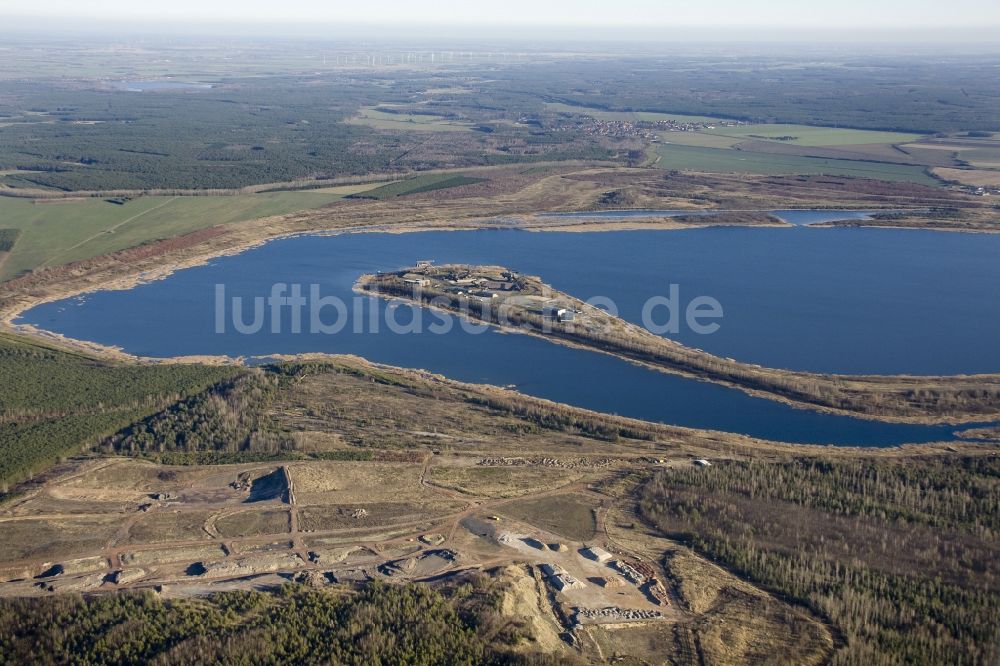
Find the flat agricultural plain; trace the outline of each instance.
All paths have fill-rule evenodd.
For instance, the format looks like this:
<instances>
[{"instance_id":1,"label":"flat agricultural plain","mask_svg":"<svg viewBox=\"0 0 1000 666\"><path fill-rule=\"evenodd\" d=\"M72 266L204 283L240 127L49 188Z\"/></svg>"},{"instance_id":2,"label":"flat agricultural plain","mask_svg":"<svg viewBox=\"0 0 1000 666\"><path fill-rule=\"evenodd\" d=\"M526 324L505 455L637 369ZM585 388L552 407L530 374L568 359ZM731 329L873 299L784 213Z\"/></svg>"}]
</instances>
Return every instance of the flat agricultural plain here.
<instances>
[{"instance_id":1,"label":"flat agricultural plain","mask_svg":"<svg viewBox=\"0 0 1000 666\"><path fill-rule=\"evenodd\" d=\"M662 169L719 173L733 173L778 175L787 174L844 176L896 182L905 182L933 186L941 183L927 174L924 167L915 165L803 155L794 155L738 149L739 144L726 148L661 143L655 147L656 158L655 166ZM666 141L670 140L673 134L666 134Z\"/></svg>"},{"instance_id":2,"label":"flat agricultural plain","mask_svg":"<svg viewBox=\"0 0 1000 666\"><path fill-rule=\"evenodd\" d=\"M923 135L908 133L865 130L831 127L823 127L795 124L753 124L736 127L719 127L706 133L745 139L762 139L807 146L848 146L868 144L893 144L919 140Z\"/></svg>"},{"instance_id":3,"label":"flat agricultural plain","mask_svg":"<svg viewBox=\"0 0 1000 666\"><path fill-rule=\"evenodd\" d=\"M993 188L1000 188L1000 169L996 170L978 169L963 169L939 167L934 169L934 174L945 180L958 182L962 184L976 187Z\"/></svg>"},{"instance_id":4,"label":"flat agricultural plain","mask_svg":"<svg viewBox=\"0 0 1000 666\"><path fill-rule=\"evenodd\" d=\"M0 197L0 219L5 227L20 229L21 235L0 273L0 278L9 278L25 270L73 262L131 247L152 240L170 237L213 226L281 215L319 207L364 189L349 188L348 191L288 192L215 196L143 196L132 199L113 200L109 198L32 199Z\"/></svg>"},{"instance_id":5,"label":"flat agricultural plain","mask_svg":"<svg viewBox=\"0 0 1000 666\"><path fill-rule=\"evenodd\" d=\"M367 107L360 109L356 115L347 120L349 124L365 126L380 130L385 130L409 132L469 132L472 128L471 123L431 114L419 114L402 112L396 113L383 110L392 107L385 105L377 107Z\"/></svg>"}]
</instances>

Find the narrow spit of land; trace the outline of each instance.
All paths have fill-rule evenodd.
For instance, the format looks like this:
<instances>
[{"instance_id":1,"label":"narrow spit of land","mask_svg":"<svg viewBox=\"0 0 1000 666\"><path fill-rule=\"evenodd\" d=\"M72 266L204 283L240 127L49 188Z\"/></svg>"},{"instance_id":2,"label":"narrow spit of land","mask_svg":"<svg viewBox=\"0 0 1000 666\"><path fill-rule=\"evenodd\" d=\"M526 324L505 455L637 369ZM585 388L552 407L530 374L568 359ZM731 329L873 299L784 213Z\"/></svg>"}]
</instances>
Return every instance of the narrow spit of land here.
<instances>
[{"instance_id":1,"label":"narrow spit of land","mask_svg":"<svg viewBox=\"0 0 1000 666\"><path fill-rule=\"evenodd\" d=\"M427 263L393 272L361 276L356 288L388 297L405 299L460 314L510 330L517 330L555 341L607 353L662 371L711 381L743 390L750 394L818 410L885 421L917 423L956 423L1000 420L1000 375L920 376L845 375L823 374L769 368L716 356L657 335L547 285L538 277L522 275L500 266L436 265Z\"/></svg>"}]
</instances>

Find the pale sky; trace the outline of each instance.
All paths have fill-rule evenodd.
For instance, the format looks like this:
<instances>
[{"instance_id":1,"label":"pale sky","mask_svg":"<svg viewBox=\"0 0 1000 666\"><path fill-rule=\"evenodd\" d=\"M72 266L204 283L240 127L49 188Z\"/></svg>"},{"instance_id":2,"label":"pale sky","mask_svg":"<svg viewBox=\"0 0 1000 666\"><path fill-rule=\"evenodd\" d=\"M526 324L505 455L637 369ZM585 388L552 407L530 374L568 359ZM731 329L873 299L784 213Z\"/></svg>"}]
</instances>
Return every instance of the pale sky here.
<instances>
[{"instance_id":1,"label":"pale sky","mask_svg":"<svg viewBox=\"0 0 1000 666\"><path fill-rule=\"evenodd\" d=\"M834 29L854 28L867 30L1000 27L1000 3L996 0L535 0L355 0L350 2L309 0L0 0L0 17L143 21L156 20L248 23L345 24L394 24L548 26L611 26L733 28L740 27Z\"/></svg>"}]
</instances>

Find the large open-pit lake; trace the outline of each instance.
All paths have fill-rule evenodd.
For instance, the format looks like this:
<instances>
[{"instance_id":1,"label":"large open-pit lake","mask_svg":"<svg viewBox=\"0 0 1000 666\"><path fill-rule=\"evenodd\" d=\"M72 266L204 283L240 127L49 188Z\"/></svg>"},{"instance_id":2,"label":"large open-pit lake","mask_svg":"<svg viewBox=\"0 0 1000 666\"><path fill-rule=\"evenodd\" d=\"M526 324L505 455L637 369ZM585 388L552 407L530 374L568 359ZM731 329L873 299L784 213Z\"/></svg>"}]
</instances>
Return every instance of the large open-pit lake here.
<instances>
[{"instance_id":1,"label":"large open-pit lake","mask_svg":"<svg viewBox=\"0 0 1000 666\"><path fill-rule=\"evenodd\" d=\"M35 307L19 321L72 337L118 346L131 353L152 356L207 354L257 356L315 351L356 354L374 361L434 371L459 380L515 386L525 393L587 408L678 425L729 431L790 442L883 445L953 439L953 427L888 424L797 409L713 384L654 372L603 354L569 348L533 337L492 331L473 335L456 324L446 334L430 332L442 319L425 310L419 332L393 332L408 325L415 312L409 306L356 296L351 289L360 273L394 269L427 259L442 263L498 264L541 277L557 288L585 300L597 296L611 298L623 318L641 323L643 306L651 296L669 297L674 284L681 309L699 295L717 299L725 313L715 334L701 336L684 326L672 338L719 355L768 366L836 373L958 374L1000 371L1000 236L860 228L718 228L686 230L571 233L504 230L391 234L371 233L287 238L125 291L100 292ZM288 310L253 334L239 333L233 324L232 297L243 297L241 323L254 320L253 298L270 296L274 283L299 284L307 301L314 283L320 296L340 298L349 306L338 333L309 332L309 314L296 334ZM223 333L217 332L217 297L224 290ZM337 319L335 308L326 308L324 323Z\"/></svg>"}]
</instances>

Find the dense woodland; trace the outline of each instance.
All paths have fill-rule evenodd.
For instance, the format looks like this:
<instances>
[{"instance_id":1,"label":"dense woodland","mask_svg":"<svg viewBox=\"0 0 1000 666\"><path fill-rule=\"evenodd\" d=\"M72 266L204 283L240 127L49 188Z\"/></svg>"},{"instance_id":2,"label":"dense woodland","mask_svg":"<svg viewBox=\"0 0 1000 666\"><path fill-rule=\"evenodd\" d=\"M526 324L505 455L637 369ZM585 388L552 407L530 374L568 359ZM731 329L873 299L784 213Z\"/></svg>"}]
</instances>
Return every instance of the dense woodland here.
<instances>
[{"instance_id":1,"label":"dense woodland","mask_svg":"<svg viewBox=\"0 0 1000 666\"><path fill-rule=\"evenodd\" d=\"M14 246L21 232L19 229L0 228L0 253L9 252Z\"/></svg>"},{"instance_id":2,"label":"dense woodland","mask_svg":"<svg viewBox=\"0 0 1000 666\"><path fill-rule=\"evenodd\" d=\"M1000 106L1000 81L989 73L993 66L983 58L887 55L883 56L838 55L810 62L808 57L795 66L788 66L788 58L736 52L698 57L688 55L578 62L566 61L509 73L496 88L516 94L545 95L550 101L611 110L636 110L718 116L736 119L934 133L963 130L997 131L996 109Z\"/></svg>"},{"instance_id":3,"label":"dense woodland","mask_svg":"<svg viewBox=\"0 0 1000 666\"><path fill-rule=\"evenodd\" d=\"M290 584L274 592L224 592L205 598L165 600L152 592L7 600L0 601L0 664L126 665L144 663L169 664L409 664L446 665L555 663L541 656L519 656L509 650L527 635L519 624L498 614L499 597L489 576L480 575L436 589L426 585L396 585L374 582L355 592L345 587L321 590Z\"/></svg>"},{"instance_id":4,"label":"dense woodland","mask_svg":"<svg viewBox=\"0 0 1000 666\"><path fill-rule=\"evenodd\" d=\"M202 391L236 372L234 368L188 365L116 365L5 335L0 337L0 485L5 493L8 485L37 474L63 457L79 453L134 422L159 411L188 395Z\"/></svg>"},{"instance_id":5,"label":"dense woodland","mask_svg":"<svg viewBox=\"0 0 1000 666\"><path fill-rule=\"evenodd\" d=\"M424 84L424 75L410 73L414 80L402 81L375 76L363 81L350 76L332 74L321 77L286 76L228 80L209 90L141 92L73 86L50 82L0 81L0 113L5 125L0 141L0 168L12 170L2 181L15 188L69 190L174 189L225 189L265 183L456 166L491 165L517 161L606 158L610 155L594 141L578 136L560 137L558 141L538 144L528 129L506 125L490 131L435 133L383 130L343 122L362 107L384 101L405 101ZM458 112L452 104L440 112L475 120L494 115L482 109L483 99L469 96Z\"/></svg>"},{"instance_id":6,"label":"dense woodland","mask_svg":"<svg viewBox=\"0 0 1000 666\"><path fill-rule=\"evenodd\" d=\"M803 458L780 463L730 462L707 468L679 468L657 473L642 490L641 512L654 526L767 589L805 605L833 624L845 643L834 655L833 664L988 664L1000 659L1000 460L997 456L957 457L834 461Z\"/></svg>"},{"instance_id":7,"label":"dense woodland","mask_svg":"<svg viewBox=\"0 0 1000 666\"><path fill-rule=\"evenodd\" d=\"M275 453L290 446L290 442L269 433L265 411L279 386L287 383L288 375L280 371L252 370L227 379L125 428L102 444L105 449L120 453L153 455L178 452Z\"/></svg>"},{"instance_id":8,"label":"dense woodland","mask_svg":"<svg viewBox=\"0 0 1000 666\"><path fill-rule=\"evenodd\" d=\"M970 59L890 56L809 61L795 68L773 57L680 56L635 58L624 55L590 59L531 58L516 64L473 64L454 71L407 69L386 73L375 68L361 77L350 71L309 72L279 62L265 75L208 76L216 85L210 89L139 92L120 89L97 80L0 78L0 169L9 170L2 182L17 188L58 190L213 189L304 179L545 160L598 159L632 163L636 153L567 125L545 105L550 102L612 110L698 114L746 120L924 132L995 130L1000 87L988 63ZM374 108L384 115L434 116L463 124L468 131L430 132L346 123L363 108ZM225 50L205 56L225 57ZM427 89L444 90L428 97Z\"/></svg>"},{"instance_id":9,"label":"dense woodland","mask_svg":"<svg viewBox=\"0 0 1000 666\"><path fill-rule=\"evenodd\" d=\"M347 87L335 97L290 81L260 81L255 89L235 86L224 93L209 91L198 93L171 92L147 94L116 90L78 90L43 83L3 82L1 96L19 102L2 110L9 114L33 113L6 127L0 140L0 164L25 172L6 178L14 186L64 189L195 188L204 189L238 187L252 183L282 181L327 169L342 173L361 173L385 164L392 157L391 146L377 148L368 154L352 153L348 147L358 129L340 122L350 113L357 91Z\"/></svg>"}]
</instances>

